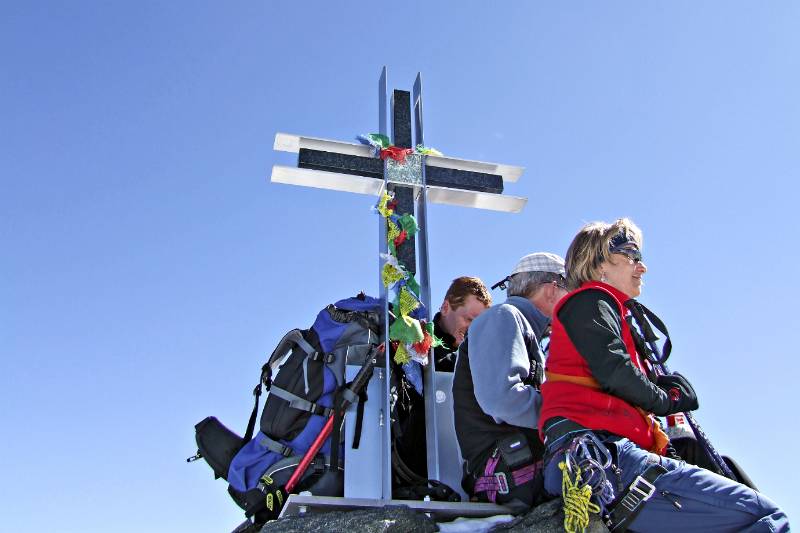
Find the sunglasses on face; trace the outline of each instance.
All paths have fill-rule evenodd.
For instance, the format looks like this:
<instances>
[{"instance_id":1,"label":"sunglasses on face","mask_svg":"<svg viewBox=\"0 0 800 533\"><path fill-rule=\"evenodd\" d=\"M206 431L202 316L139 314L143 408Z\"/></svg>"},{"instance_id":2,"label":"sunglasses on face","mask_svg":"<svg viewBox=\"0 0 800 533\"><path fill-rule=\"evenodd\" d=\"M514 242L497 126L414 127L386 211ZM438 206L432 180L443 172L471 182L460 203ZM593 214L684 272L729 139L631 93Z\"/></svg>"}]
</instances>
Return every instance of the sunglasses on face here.
<instances>
[{"instance_id":1,"label":"sunglasses on face","mask_svg":"<svg viewBox=\"0 0 800 533\"><path fill-rule=\"evenodd\" d=\"M641 252L638 248L629 246L624 247L615 247L611 249L611 253L624 255L630 260L636 263L642 263L642 256Z\"/></svg>"}]
</instances>

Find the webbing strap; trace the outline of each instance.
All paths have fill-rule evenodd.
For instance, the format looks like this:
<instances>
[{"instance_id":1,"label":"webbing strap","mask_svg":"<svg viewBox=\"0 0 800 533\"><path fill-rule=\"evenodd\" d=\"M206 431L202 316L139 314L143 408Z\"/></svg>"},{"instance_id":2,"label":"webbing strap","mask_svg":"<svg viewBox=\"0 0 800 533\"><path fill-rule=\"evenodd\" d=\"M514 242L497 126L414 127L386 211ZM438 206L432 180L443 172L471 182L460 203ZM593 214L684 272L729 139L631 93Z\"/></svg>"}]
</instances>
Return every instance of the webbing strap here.
<instances>
[{"instance_id":1,"label":"webbing strap","mask_svg":"<svg viewBox=\"0 0 800 533\"><path fill-rule=\"evenodd\" d=\"M290 331L281 339L273 352L268 359L269 366L290 352L293 346L298 346L309 356L316 354L316 350L307 342L303 336L303 332L299 329L295 329Z\"/></svg>"},{"instance_id":2,"label":"webbing strap","mask_svg":"<svg viewBox=\"0 0 800 533\"><path fill-rule=\"evenodd\" d=\"M507 494L515 487L520 486L533 480L537 471L542 467L542 461L538 461L529 465L520 468L510 473L511 480L508 479L508 475L504 472L496 472L496 467L500 457L490 457L487 463L483 476L476 479L474 485L473 492L487 492L487 498L494 503L497 493L503 494Z\"/></svg>"},{"instance_id":3,"label":"webbing strap","mask_svg":"<svg viewBox=\"0 0 800 533\"><path fill-rule=\"evenodd\" d=\"M316 350L306 341L299 330L294 330L293 333L295 333L291 338L293 342L305 352L309 356L316 354Z\"/></svg>"},{"instance_id":4,"label":"webbing strap","mask_svg":"<svg viewBox=\"0 0 800 533\"><path fill-rule=\"evenodd\" d=\"M316 358L319 354L304 338L301 330L295 329L286 334L270 358L270 365L277 359L287 354L291 348L293 343L305 352L307 357L303 361L303 369L305 393L308 394L310 389L308 379L308 362L309 358Z\"/></svg>"},{"instance_id":5,"label":"webbing strap","mask_svg":"<svg viewBox=\"0 0 800 533\"><path fill-rule=\"evenodd\" d=\"M360 445L360 439L362 430L364 410L364 404L368 399L366 386L359 392L358 397L359 402L356 409L356 419L352 444L352 449L358 449Z\"/></svg>"},{"instance_id":6,"label":"webbing strap","mask_svg":"<svg viewBox=\"0 0 800 533\"><path fill-rule=\"evenodd\" d=\"M495 475L495 470L499 460L499 456L492 456L487 460L484 471L484 475L476 480L473 490L475 492L486 492L490 502L495 503L496 493L507 494L509 491L507 480L505 474L501 472Z\"/></svg>"},{"instance_id":7,"label":"webbing strap","mask_svg":"<svg viewBox=\"0 0 800 533\"><path fill-rule=\"evenodd\" d=\"M640 475L636 477L607 515L606 524L612 533L624 533L628 528L642 509L646 501L650 499L656 490L653 482L668 470L661 465L655 464L650 466Z\"/></svg>"},{"instance_id":8,"label":"webbing strap","mask_svg":"<svg viewBox=\"0 0 800 533\"><path fill-rule=\"evenodd\" d=\"M310 388L308 378L308 363L309 359L307 356L303 361L303 366L304 386L304 390L306 395L308 395Z\"/></svg>"},{"instance_id":9,"label":"webbing strap","mask_svg":"<svg viewBox=\"0 0 800 533\"><path fill-rule=\"evenodd\" d=\"M259 401L262 390L261 383L259 383L254 389L253 393L254 397L254 406L249 419L245 434L242 441L242 446L248 443L252 438L254 431L256 418L258 413Z\"/></svg>"},{"instance_id":10,"label":"webbing strap","mask_svg":"<svg viewBox=\"0 0 800 533\"><path fill-rule=\"evenodd\" d=\"M289 406L296 409L302 410L325 417L328 417L333 409L322 406L304 399L279 387L273 386L270 391L270 393L289 402Z\"/></svg>"},{"instance_id":11,"label":"webbing strap","mask_svg":"<svg viewBox=\"0 0 800 533\"><path fill-rule=\"evenodd\" d=\"M258 442L263 446L271 451L275 452L287 457L294 455L294 451L290 447L285 445L266 436L263 436Z\"/></svg>"},{"instance_id":12,"label":"webbing strap","mask_svg":"<svg viewBox=\"0 0 800 533\"><path fill-rule=\"evenodd\" d=\"M630 299L623 304L630 310L633 317L641 328L644 339L648 343L657 341L658 337L653 331L650 326L651 322L665 337L662 352L661 354L654 353L649 349L645 355L651 357L652 362L661 365L665 363L670 356L672 345L670 337L666 327L662 320L650 310L635 299Z\"/></svg>"},{"instance_id":13,"label":"webbing strap","mask_svg":"<svg viewBox=\"0 0 800 533\"><path fill-rule=\"evenodd\" d=\"M322 361L327 364L331 364L335 361L336 357L335 353L330 353L326 354L321 352L316 352L313 354L308 356L308 360L313 361Z\"/></svg>"},{"instance_id":14,"label":"webbing strap","mask_svg":"<svg viewBox=\"0 0 800 533\"><path fill-rule=\"evenodd\" d=\"M333 428L331 434L331 439L330 443L331 447L330 466L334 471L338 470L340 461L339 452L341 437L341 429L344 413L344 409L342 401L342 390L340 390L335 394L333 403L334 407L333 416Z\"/></svg>"}]
</instances>

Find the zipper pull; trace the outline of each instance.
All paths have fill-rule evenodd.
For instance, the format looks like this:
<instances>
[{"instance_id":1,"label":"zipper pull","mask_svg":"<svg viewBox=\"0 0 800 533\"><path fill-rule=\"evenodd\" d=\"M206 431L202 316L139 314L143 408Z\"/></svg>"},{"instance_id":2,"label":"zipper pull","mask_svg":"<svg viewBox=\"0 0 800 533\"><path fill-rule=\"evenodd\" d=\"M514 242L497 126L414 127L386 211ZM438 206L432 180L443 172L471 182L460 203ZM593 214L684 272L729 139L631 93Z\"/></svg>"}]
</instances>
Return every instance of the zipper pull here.
<instances>
[{"instance_id":1,"label":"zipper pull","mask_svg":"<svg viewBox=\"0 0 800 533\"><path fill-rule=\"evenodd\" d=\"M202 458L203 457L199 450L198 450L196 454L195 455L188 458L186 460L187 463L193 462Z\"/></svg>"},{"instance_id":2,"label":"zipper pull","mask_svg":"<svg viewBox=\"0 0 800 533\"><path fill-rule=\"evenodd\" d=\"M680 511L682 509L682 505L680 503L674 495L668 491L662 489L661 494L661 495L671 503L676 509Z\"/></svg>"}]
</instances>

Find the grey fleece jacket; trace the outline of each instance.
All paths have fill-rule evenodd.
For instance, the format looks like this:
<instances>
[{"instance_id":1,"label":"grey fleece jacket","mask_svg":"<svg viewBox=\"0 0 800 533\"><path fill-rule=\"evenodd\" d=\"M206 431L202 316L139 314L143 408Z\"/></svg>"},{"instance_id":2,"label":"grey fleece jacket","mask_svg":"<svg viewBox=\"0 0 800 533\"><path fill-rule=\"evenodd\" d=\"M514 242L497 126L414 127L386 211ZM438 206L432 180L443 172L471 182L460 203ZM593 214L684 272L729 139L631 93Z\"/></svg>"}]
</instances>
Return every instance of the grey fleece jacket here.
<instances>
[{"instance_id":1,"label":"grey fleece jacket","mask_svg":"<svg viewBox=\"0 0 800 533\"><path fill-rule=\"evenodd\" d=\"M536 428L541 404L541 394L531 386L522 382L528 377L530 366L526 344L526 333L535 335L536 347L550 321L526 298L512 295L502 304L494 306L478 316L471 324L468 331L469 347L469 364L471 368L475 397L482 410L497 421L528 428ZM539 349L539 362L544 364L544 357Z\"/></svg>"}]
</instances>

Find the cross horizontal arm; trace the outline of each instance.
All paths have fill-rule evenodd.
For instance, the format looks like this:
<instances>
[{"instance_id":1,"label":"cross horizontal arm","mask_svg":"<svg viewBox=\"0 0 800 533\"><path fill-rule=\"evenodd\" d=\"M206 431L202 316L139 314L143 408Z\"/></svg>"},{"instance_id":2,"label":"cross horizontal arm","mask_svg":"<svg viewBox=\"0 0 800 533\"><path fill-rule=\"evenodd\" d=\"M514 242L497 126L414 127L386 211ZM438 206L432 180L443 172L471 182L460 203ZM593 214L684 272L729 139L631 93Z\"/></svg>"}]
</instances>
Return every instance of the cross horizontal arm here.
<instances>
[{"instance_id":1,"label":"cross horizontal arm","mask_svg":"<svg viewBox=\"0 0 800 533\"><path fill-rule=\"evenodd\" d=\"M283 133L277 133L274 145L274 150L296 153L303 148L346 154L364 157L373 157L373 151L371 147L361 144L349 143ZM501 176L504 182L517 182L524 171L524 167L494 163L475 161L448 157L430 156L426 158L426 166L448 168Z\"/></svg>"},{"instance_id":2,"label":"cross horizontal arm","mask_svg":"<svg viewBox=\"0 0 800 533\"><path fill-rule=\"evenodd\" d=\"M271 182L335 190L376 196L382 191L383 181L369 177L363 176L276 165L272 169ZM427 191L428 202L508 212L520 212L525 205L528 199L519 197L433 186L428 186Z\"/></svg>"},{"instance_id":3,"label":"cross horizontal arm","mask_svg":"<svg viewBox=\"0 0 800 533\"><path fill-rule=\"evenodd\" d=\"M364 157L346 154L303 148L299 148L298 167L307 169L327 171L383 179L383 160L373 157ZM426 164L426 181L429 186L435 186L462 189L499 194L503 192L503 181L501 176L442 167L433 167Z\"/></svg>"}]
</instances>

